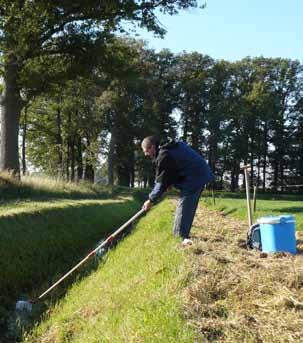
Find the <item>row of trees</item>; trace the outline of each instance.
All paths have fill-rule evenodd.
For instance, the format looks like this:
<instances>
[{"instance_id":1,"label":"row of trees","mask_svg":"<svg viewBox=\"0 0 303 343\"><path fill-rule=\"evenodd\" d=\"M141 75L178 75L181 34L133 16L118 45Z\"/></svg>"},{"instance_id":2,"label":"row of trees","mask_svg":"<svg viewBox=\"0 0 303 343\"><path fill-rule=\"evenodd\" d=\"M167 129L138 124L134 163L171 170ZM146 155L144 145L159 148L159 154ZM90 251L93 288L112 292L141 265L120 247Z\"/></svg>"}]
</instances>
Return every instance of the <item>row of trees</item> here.
<instances>
[{"instance_id":1,"label":"row of trees","mask_svg":"<svg viewBox=\"0 0 303 343\"><path fill-rule=\"evenodd\" d=\"M151 166L143 157L140 148L140 141L145 135L154 134L184 139L208 159L216 177L215 188L221 189L227 186L232 190L238 189L241 164L251 164L255 166L252 181L264 190L268 187L277 190L291 185L303 183L303 133L302 66L298 61L276 58L247 58L234 63L215 60L199 53L183 53L175 55L166 50L157 53L145 47L143 43L129 40L116 39L111 46L111 68L104 68L104 63L96 64L89 75L56 85L42 95L29 102L22 112L21 123L23 173L26 172L26 161L48 173L71 180L94 179L96 171L106 177L109 183L115 182L121 185L132 186L136 184L146 185L152 183L153 173Z\"/></svg>"},{"instance_id":2,"label":"row of trees","mask_svg":"<svg viewBox=\"0 0 303 343\"><path fill-rule=\"evenodd\" d=\"M1 115L0 170L9 170L18 176L19 172L18 139L18 133L20 121L20 113L25 106L38 95L51 90L56 85L80 75L85 76L92 72L93 68L102 65L104 70L108 71L115 67L112 45L115 35L125 29L125 23L132 23L162 36L165 32L156 17L156 11L172 15L183 9L197 7L197 0L129 0L125 1L113 0L88 0L84 1L56 0L0 0L0 70L3 91L0 98Z\"/></svg>"},{"instance_id":3,"label":"row of trees","mask_svg":"<svg viewBox=\"0 0 303 343\"><path fill-rule=\"evenodd\" d=\"M117 39L117 34L124 31L126 22L144 27L160 36L165 33L156 18L157 10L172 15L182 9L197 7L198 1L191 0L107 1L88 0L84 2L70 1L2 0L0 4L0 66L2 89L0 102L1 112L0 170L9 170L19 175L19 162L18 141L22 150L22 169L25 174L29 163L45 172L71 180L94 179L97 170L104 174L110 183L116 182L121 185L150 184L153 178L152 168L140 153L140 141L145 135L154 133L184 139L208 158L216 177L215 187L222 188L227 184L233 190L238 188L241 162L255 165L252 181L264 189L269 186L275 190L294 184L302 184L303 165L302 148L303 127L302 120L303 103L302 98L302 67L299 62L285 59L248 58L235 63L214 60L210 57L197 53L184 53L175 55L168 51L156 53L139 42ZM102 170L101 165L106 160L107 171Z\"/></svg>"}]
</instances>

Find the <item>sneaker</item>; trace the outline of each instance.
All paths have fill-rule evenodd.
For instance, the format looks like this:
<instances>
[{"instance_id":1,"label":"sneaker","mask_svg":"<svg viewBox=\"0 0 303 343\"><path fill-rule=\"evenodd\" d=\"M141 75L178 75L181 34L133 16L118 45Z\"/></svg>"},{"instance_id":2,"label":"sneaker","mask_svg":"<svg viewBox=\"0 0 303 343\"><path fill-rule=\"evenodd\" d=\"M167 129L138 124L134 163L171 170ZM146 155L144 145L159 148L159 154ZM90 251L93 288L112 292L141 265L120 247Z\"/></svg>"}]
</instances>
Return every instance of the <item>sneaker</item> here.
<instances>
[{"instance_id":1,"label":"sneaker","mask_svg":"<svg viewBox=\"0 0 303 343\"><path fill-rule=\"evenodd\" d=\"M185 238L182 242L182 244L181 242L182 247L187 247L192 245L193 243L193 241L189 239Z\"/></svg>"}]
</instances>

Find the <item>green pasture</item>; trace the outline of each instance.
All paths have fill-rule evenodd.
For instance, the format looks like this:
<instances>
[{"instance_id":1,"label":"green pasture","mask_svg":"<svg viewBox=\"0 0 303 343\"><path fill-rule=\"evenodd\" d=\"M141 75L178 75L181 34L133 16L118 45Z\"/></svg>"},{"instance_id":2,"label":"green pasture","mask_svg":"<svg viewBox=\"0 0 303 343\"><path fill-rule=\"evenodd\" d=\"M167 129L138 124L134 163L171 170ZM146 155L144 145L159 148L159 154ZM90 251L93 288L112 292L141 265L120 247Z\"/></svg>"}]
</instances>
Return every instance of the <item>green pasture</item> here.
<instances>
[{"instance_id":1,"label":"green pasture","mask_svg":"<svg viewBox=\"0 0 303 343\"><path fill-rule=\"evenodd\" d=\"M276 195L272 194L259 194L256 199L256 208L254 212L253 200L251 200L251 205L253 218L253 222L256 222L257 218L265 216L277 216L286 214L290 214L294 216L296 220L296 230L303 230L303 196L297 195L292 195L280 194ZM247 221L247 206L246 195L243 193L237 193L219 192L215 193L215 203L211 192L206 192L201 201L208 206L211 207L225 215L229 215L239 219Z\"/></svg>"}]
</instances>

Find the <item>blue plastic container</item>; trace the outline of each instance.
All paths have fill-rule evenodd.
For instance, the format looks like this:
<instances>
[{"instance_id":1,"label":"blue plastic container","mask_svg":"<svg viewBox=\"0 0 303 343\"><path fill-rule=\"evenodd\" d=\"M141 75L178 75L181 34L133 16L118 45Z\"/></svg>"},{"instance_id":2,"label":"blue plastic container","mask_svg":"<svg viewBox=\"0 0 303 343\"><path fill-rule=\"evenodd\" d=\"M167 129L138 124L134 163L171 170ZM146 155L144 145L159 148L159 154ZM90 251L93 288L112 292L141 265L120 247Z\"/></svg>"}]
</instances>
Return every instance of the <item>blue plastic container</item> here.
<instances>
[{"instance_id":1,"label":"blue plastic container","mask_svg":"<svg viewBox=\"0 0 303 343\"><path fill-rule=\"evenodd\" d=\"M296 245L295 222L295 218L290 215L282 215L278 216L263 217L258 219L257 221L260 225L260 233L261 237L262 251L267 252L288 252L296 255Z\"/></svg>"}]
</instances>

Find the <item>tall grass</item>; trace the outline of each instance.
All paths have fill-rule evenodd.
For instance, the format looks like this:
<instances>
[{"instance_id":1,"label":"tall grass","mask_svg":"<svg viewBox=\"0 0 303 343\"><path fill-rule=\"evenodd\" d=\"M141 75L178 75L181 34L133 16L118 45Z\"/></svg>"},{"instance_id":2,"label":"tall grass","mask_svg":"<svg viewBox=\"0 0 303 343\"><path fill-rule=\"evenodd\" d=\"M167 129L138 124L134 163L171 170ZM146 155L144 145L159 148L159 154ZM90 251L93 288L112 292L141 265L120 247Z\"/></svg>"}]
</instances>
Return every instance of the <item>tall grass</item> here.
<instances>
[{"instance_id":1,"label":"tall grass","mask_svg":"<svg viewBox=\"0 0 303 343\"><path fill-rule=\"evenodd\" d=\"M184 252L178 249L178 240L171 235L171 228L172 206L166 201L152 210L138 223L134 232L124 240L112 251L108 254L106 260L101 264L96 272L74 285L63 300L54 307L49 310L49 314L42 323L24 338L24 342L113 342L194 342L194 332L185 324L185 320L181 314L181 293L188 277L189 267L187 260L184 256Z\"/></svg>"},{"instance_id":2,"label":"tall grass","mask_svg":"<svg viewBox=\"0 0 303 343\"><path fill-rule=\"evenodd\" d=\"M46 177L38 177L24 176L20 181L12 178L10 174L1 171L0 176L0 201L5 201L13 199L36 198L44 199L55 198L94 198L107 197L113 193L113 187L109 187L102 185L98 185L85 182L74 183Z\"/></svg>"}]
</instances>

